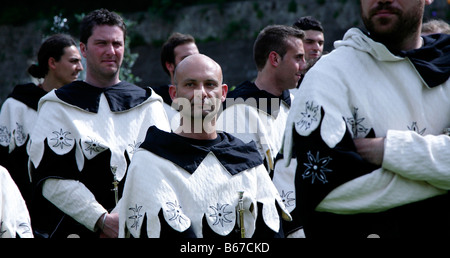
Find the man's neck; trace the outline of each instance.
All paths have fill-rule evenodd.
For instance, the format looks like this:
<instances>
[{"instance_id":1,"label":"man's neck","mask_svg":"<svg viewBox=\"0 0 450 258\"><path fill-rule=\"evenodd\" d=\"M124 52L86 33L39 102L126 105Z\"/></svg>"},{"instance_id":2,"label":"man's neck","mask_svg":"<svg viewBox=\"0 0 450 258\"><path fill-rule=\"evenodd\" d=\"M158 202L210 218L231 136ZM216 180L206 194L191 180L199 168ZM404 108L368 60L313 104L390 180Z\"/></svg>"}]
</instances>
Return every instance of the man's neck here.
<instances>
[{"instance_id":1,"label":"man's neck","mask_svg":"<svg viewBox=\"0 0 450 258\"><path fill-rule=\"evenodd\" d=\"M59 88L63 86L63 85L64 84L57 80L53 77L49 75L48 74L45 78L43 83L42 84L42 89L46 91L46 92L50 92L51 90Z\"/></svg>"},{"instance_id":2,"label":"man's neck","mask_svg":"<svg viewBox=\"0 0 450 258\"><path fill-rule=\"evenodd\" d=\"M93 86L100 88L107 88L117 84L120 83L118 76L114 76L113 78L97 78L88 74L86 76L85 82Z\"/></svg>"},{"instance_id":3,"label":"man's neck","mask_svg":"<svg viewBox=\"0 0 450 258\"><path fill-rule=\"evenodd\" d=\"M193 139L200 140L212 140L217 138L217 133L215 124L216 120L214 119L210 122L206 122L202 119L195 119L187 118L181 117L180 127L175 130L175 133L181 136Z\"/></svg>"},{"instance_id":4,"label":"man's neck","mask_svg":"<svg viewBox=\"0 0 450 258\"><path fill-rule=\"evenodd\" d=\"M374 37L373 39L385 45L391 52L395 53L401 51L407 51L420 48L423 46L423 39L421 35L419 30L418 32L409 34L407 37L401 38L397 40L393 37L390 36L377 38L378 37Z\"/></svg>"},{"instance_id":5,"label":"man's neck","mask_svg":"<svg viewBox=\"0 0 450 258\"><path fill-rule=\"evenodd\" d=\"M258 75L254 83L258 89L263 90L277 97L282 95L283 91L280 87L277 87L277 85L276 81L265 75L264 73L258 72Z\"/></svg>"}]
</instances>

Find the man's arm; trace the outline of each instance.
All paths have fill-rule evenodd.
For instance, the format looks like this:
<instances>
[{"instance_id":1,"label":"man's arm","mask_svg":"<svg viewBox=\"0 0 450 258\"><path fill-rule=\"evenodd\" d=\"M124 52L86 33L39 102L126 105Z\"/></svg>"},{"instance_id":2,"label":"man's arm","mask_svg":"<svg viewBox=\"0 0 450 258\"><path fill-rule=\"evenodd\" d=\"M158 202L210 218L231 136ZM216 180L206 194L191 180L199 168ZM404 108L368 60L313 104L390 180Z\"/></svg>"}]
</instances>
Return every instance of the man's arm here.
<instances>
[{"instance_id":1,"label":"man's arm","mask_svg":"<svg viewBox=\"0 0 450 258\"><path fill-rule=\"evenodd\" d=\"M55 179L48 179L43 183L42 193L45 198L51 202L62 211L73 218L82 225L86 226L89 230L94 231L98 228L102 230L108 237L117 237L118 227L118 216L113 214L109 214L105 208L97 202L93 194L80 182L75 180ZM105 220L103 222L104 216L106 216Z\"/></svg>"},{"instance_id":2,"label":"man's arm","mask_svg":"<svg viewBox=\"0 0 450 258\"><path fill-rule=\"evenodd\" d=\"M380 137L378 138L365 138L355 139L354 141L357 151L361 156L362 158L371 163L378 166L381 166L383 162L384 150L384 143L385 139L384 137Z\"/></svg>"},{"instance_id":3,"label":"man's arm","mask_svg":"<svg viewBox=\"0 0 450 258\"><path fill-rule=\"evenodd\" d=\"M450 137L446 135L429 135L423 136L412 131L396 131L390 130L387 134L385 143L383 164L383 168L387 169L412 180L426 181L436 187L446 190L450 190Z\"/></svg>"}]
</instances>

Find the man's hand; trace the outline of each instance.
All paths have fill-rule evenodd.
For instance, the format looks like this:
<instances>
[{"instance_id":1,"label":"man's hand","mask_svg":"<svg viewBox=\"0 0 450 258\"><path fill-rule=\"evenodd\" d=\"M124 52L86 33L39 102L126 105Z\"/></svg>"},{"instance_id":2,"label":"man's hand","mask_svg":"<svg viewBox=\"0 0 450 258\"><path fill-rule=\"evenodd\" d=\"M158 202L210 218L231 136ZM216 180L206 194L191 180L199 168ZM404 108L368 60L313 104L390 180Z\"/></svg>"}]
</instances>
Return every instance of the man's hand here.
<instances>
[{"instance_id":1,"label":"man's hand","mask_svg":"<svg viewBox=\"0 0 450 258\"><path fill-rule=\"evenodd\" d=\"M119 215L118 213L114 213L110 214L106 213L105 214L101 216L97 222L97 226L103 231L100 234L100 238L116 238L118 237L119 219Z\"/></svg>"},{"instance_id":2,"label":"man's hand","mask_svg":"<svg viewBox=\"0 0 450 258\"><path fill-rule=\"evenodd\" d=\"M384 152L384 142L385 138L381 138L367 138L355 139L354 142L358 153L367 161L373 164L380 166L382 165Z\"/></svg>"}]
</instances>

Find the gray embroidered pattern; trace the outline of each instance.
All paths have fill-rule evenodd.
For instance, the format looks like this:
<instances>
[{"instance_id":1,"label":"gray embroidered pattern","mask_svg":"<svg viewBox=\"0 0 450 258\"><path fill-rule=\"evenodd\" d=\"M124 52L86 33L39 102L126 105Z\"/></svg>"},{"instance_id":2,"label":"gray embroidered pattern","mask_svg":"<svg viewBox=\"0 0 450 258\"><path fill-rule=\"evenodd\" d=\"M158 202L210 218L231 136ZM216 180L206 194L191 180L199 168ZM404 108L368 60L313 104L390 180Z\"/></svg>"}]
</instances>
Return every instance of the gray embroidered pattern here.
<instances>
[{"instance_id":1,"label":"gray embroidered pattern","mask_svg":"<svg viewBox=\"0 0 450 258\"><path fill-rule=\"evenodd\" d=\"M9 145L11 139L11 135L7 127L5 126L0 126L0 143L4 144Z\"/></svg>"},{"instance_id":2,"label":"gray embroidered pattern","mask_svg":"<svg viewBox=\"0 0 450 258\"><path fill-rule=\"evenodd\" d=\"M128 147L130 147L130 154L134 154L140 146L142 143L143 142L138 142L134 141L132 144L128 144Z\"/></svg>"},{"instance_id":3,"label":"gray embroidered pattern","mask_svg":"<svg viewBox=\"0 0 450 258\"><path fill-rule=\"evenodd\" d=\"M347 122L350 126L352 130L354 139L355 138L358 137L358 134L362 133L366 135L369 129L363 126L362 123L365 119L366 118L360 118L358 115L358 108L354 107L353 112L353 117L350 117L346 119Z\"/></svg>"},{"instance_id":4,"label":"gray embroidered pattern","mask_svg":"<svg viewBox=\"0 0 450 258\"><path fill-rule=\"evenodd\" d=\"M131 210L133 213L133 215L128 217L128 219L133 220L133 222L131 226L131 228L137 229L139 225L139 221L140 219L143 215L140 214L140 209L141 211L142 206L138 206L136 203L135 207L130 207L129 210Z\"/></svg>"},{"instance_id":5,"label":"gray embroidered pattern","mask_svg":"<svg viewBox=\"0 0 450 258\"><path fill-rule=\"evenodd\" d=\"M303 179L311 177L313 185L316 178L324 184L328 182L326 176L325 172L326 173L332 172L332 170L325 167L329 164L328 163L333 159L329 157L321 158L320 159L319 152L317 152L315 158L312 154L310 150L307 154L307 156L309 163L304 163L304 164L307 168L302 175Z\"/></svg>"},{"instance_id":6,"label":"gray embroidered pattern","mask_svg":"<svg viewBox=\"0 0 450 258\"><path fill-rule=\"evenodd\" d=\"M411 126L407 126L408 130L413 131L421 135L425 135L424 134L426 130L426 128L425 128L421 130L420 130L417 124L417 122L412 122L412 125Z\"/></svg>"},{"instance_id":7,"label":"gray embroidered pattern","mask_svg":"<svg viewBox=\"0 0 450 258\"><path fill-rule=\"evenodd\" d=\"M294 205L295 204L292 204L296 199L292 197L289 196L295 192L291 191L287 191L286 194L284 190L282 190L281 197L282 201L285 205L286 207L290 207Z\"/></svg>"},{"instance_id":8,"label":"gray embroidered pattern","mask_svg":"<svg viewBox=\"0 0 450 258\"><path fill-rule=\"evenodd\" d=\"M60 131L55 131L51 132L57 137L49 139L57 142L52 146L55 147L61 147L62 150L65 147L69 147L73 145L70 142L74 140L68 137L71 133L67 131L65 133L61 128Z\"/></svg>"},{"instance_id":9,"label":"gray embroidered pattern","mask_svg":"<svg viewBox=\"0 0 450 258\"><path fill-rule=\"evenodd\" d=\"M85 150L90 152L91 156L92 154L92 152L100 153L101 152L107 149L106 148L106 147L101 146L100 142L99 141L88 136L88 138L91 140L85 142L88 146Z\"/></svg>"},{"instance_id":10,"label":"gray embroidered pattern","mask_svg":"<svg viewBox=\"0 0 450 258\"><path fill-rule=\"evenodd\" d=\"M171 214L171 218L169 218L169 221L175 221L176 219L180 224L182 220L187 221L189 220L185 217L185 216L180 205L178 205L177 201L173 202L168 202L165 204L169 206L169 210L165 210Z\"/></svg>"},{"instance_id":11,"label":"gray embroidered pattern","mask_svg":"<svg viewBox=\"0 0 450 258\"><path fill-rule=\"evenodd\" d=\"M302 117L300 121L296 122L296 124L298 127L298 129L308 130L312 125L313 123L318 122L318 119L319 105L314 106L314 102L311 102L311 104L308 100L306 103L306 107L304 112L301 112Z\"/></svg>"},{"instance_id":12,"label":"gray embroidered pattern","mask_svg":"<svg viewBox=\"0 0 450 258\"><path fill-rule=\"evenodd\" d=\"M25 143L27 136L24 132L23 126L16 122L17 127L15 131L16 139L16 140L19 145L23 145Z\"/></svg>"},{"instance_id":13,"label":"gray embroidered pattern","mask_svg":"<svg viewBox=\"0 0 450 258\"><path fill-rule=\"evenodd\" d=\"M225 223L230 223L233 221L229 219L228 220L227 216L234 212L233 211L227 210L229 204L224 204L222 205L218 203L217 204L216 206L210 206L210 210L211 209L214 211L208 216L215 218L215 222L213 224L214 226L220 224L223 228L224 224Z\"/></svg>"}]
</instances>

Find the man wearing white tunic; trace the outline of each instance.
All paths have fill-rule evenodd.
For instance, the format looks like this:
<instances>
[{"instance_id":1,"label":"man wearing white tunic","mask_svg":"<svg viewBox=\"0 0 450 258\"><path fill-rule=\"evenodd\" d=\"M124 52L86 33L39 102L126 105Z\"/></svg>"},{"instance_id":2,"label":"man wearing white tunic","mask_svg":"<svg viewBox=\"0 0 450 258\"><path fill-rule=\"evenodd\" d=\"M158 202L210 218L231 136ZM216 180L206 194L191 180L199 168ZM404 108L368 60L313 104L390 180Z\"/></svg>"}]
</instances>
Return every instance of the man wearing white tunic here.
<instances>
[{"instance_id":1,"label":"man wearing white tunic","mask_svg":"<svg viewBox=\"0 0 450 258\"><path fill-rule=\"evenodd\" d=\"M283 237L283 232L280 225L282 214L289 218L279 195L263 165L261 157L253 141L246 144L227 133L217 133L215 127L217 112L225 98L228 87L222 83L222 72L220 66L207 56L196 54L188 57L179 64L175 72L176 86L170 86L170 95L181 107L181 119L180 126L175 132L167 133L155 127L149 128L146 139L132 159L126 180L124 191L119 207L119 237L165 238L188 237L208 237Z\"/></svg>"},{"instance_id":2,"label":"man wearing white tunic","mask_svg":"<svg viewBox=\"0 0 450 258\"><path fill-rule=\"evenodd\" d=\"M9 173L4 167L0 166L0 238L33 238L33 235L29 213L25 202L17 186L11 177Z\"/></svg>"},{"instance_id":3,"label":"man wearing white tunic","mask_svg":"<svg viewBox=\"0 0 450 258\"><path fill-rule=\"evenodd\" d=\"M164 130L170 130L167 118L162 105L162 99L149 88L142 88L119 79L119 71L123 58L126 29L122 17L103 8L92 12L82 20L80 49L86 60L86 81L76 81L46 95L39 103L38 118L30 140L29 150L32 179L36 187L36 195L32 210L33 224L36 237L64 237L75 234L81 237L94 237L99 235L107 237L117 237L118 225L118 215L109 213L115 206L121 195L124 177L130 160L135 150L144 139L147 128L153 124Z\"/></svg>"},{"instance_id":4,"label":"man wearing white tunic","mask_svg":"<svg viewBox=\"0 0 450 258\"><path fill-rule=\"evenodd\" d=\"M450 187L450 138L442 133L450 124L449 37L445 35L437 34L430 37L421 37L420 32L424 8L432 0L403 0L387 1L361 0L362 17L368 32L353 28L346 33L343 40L335 42L335 50L320 60L307 74L295 98L288 120L284 145L286 152L296 154L298 166L295 179L297 206L301 212L299 219L303 220L306 237L338 237L363 238L375 234L380 237L449 237L449 221L450 209L447 191Z\"/></svg>"},{"instance_id":5,"label":"man wearing white tunic","mask_svg":"<svg viewBox=\"0 0 450 258\"><path fill-rule=\"evenodd\" d=\"M218 128L229 133L245 142L255 142L269 172L273 177L275 183L290 213L295 209L295 201L293 201L295 189L280 188L285 185L284 181L291 182L295 173L295 165L285 169L281 149L285 127L291 104L290 89L295 89L306 66L303 46L304 32L289 26L281 25L270 25L262 30L255 41L253 50L255 63L258 70L258 75L254 82L247 81L239 85L228 94L223 111L219 118ZM287 235L302 227L295 220L291 223L284 223Z\"/></svg>"},{"instance_id":6,"label":"man wearing white tunic","mask_svg":"<svg viewBox=\"0 0 450 258\"><path fill-rule=\"evenodd\" d=\"M79 72L83 70L81 62L81 56L75 42L69 35L60 34L56 34L47 38L42 44L37 55L38 57L38 64L32 64L28 69L28 73L36 79L43 79L40 84L28 83L15 86L13 90L2 105L0 116L0 165L5 167L21 192L28 206L31 200L32 191L28 169L28 156L26 149L29 139L29 135L33 127L37 117L37 111L39 99L53 89L57 89L77 79Z\"/></svg>"}]
</instances>

